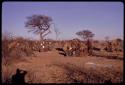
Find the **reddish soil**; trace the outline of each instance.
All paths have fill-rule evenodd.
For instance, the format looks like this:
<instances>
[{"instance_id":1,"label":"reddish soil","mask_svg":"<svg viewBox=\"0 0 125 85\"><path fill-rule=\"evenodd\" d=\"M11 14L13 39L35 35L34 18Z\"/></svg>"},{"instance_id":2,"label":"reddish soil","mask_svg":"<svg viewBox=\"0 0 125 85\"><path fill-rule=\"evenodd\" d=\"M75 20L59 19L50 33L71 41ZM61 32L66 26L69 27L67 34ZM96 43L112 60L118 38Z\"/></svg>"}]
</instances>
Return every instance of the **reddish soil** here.
<instances>
[{"instance_id":1,"label":"reddish soil","mask_svg":"<svg viewBox=\"0 0 125 85\"><path fill-rule=\"evenodd\" d=\"M58 54L58 51L50 51L48 52L35 52L36 56L34 57L25 57L25 60L18 62L14 62L8 67L11 69L10 76L15 73L17 67L18 68L28 71L27 72L25 79L27 83L118 83L123 82L123 60L112 59L102 58L104 57L89 56L75 57L65 56ZM3 76L7 71L7 67L5 66L3 66Z\"/></svg>"}]
</instances>

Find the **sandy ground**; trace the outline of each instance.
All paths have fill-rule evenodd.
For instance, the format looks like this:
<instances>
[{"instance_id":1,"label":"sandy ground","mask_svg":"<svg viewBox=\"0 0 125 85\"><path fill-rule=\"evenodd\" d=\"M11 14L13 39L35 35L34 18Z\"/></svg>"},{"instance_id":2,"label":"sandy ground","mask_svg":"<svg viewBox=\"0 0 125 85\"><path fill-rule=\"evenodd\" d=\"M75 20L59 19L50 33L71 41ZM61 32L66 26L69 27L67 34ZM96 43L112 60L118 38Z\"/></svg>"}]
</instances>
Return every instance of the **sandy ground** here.
<instances>
[{"instance_id":1,"label":"sandy ground","mask_svg":"<svg viewBox=\"0 0 125 85\"><path fill-rule=\"evenodd\" d=\"M109 59L108 59L101 57L89 56L75 57L68 57L58 54L58 51L50 51L48 52L35 52L36 56L34 57L26 57L26 59L27 60L16 63L15 62L12 66L14 67L14 71L18 68L25 70L28 72L25 78L26 82L29 83L91 83L108 82L109 80L114 83L118 83L123 81L123 60Z\"/></svg>"}]
</instances>

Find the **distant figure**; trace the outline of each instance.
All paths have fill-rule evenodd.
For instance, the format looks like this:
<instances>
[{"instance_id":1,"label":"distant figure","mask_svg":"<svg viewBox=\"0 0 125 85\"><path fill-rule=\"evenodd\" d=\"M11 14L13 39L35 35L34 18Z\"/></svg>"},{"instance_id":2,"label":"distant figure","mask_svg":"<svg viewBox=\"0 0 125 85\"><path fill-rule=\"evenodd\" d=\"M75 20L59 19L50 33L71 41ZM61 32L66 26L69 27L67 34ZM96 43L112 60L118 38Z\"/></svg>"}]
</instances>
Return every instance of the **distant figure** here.
<instances>
[{"instance_id":1,"label":"distant figure","mask_svg":"<svg viewBox=\"0 0 125 85\"><path fill-rule=\"evenodd\" d=\"M27 71L22 71L24 70L17 69L16 72L16 74L12 75L12 83L15 84L25 84L25 76L27 73Z\"/></svg>"}]
</instances>

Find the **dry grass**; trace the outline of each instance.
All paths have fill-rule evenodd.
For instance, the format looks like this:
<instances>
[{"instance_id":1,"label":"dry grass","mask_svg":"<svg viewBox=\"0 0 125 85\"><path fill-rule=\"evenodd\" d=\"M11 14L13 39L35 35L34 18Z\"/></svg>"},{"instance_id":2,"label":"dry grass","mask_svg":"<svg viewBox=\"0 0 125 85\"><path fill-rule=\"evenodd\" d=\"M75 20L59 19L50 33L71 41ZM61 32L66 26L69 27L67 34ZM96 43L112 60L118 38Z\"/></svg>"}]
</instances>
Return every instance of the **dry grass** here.
<instances>
[{"instance_id":1,"label":"dry grass","mask_svg":"<svg viewBox=\"0 0 125 85\"><path fill-rule=\"evenodd\" d=\"M20 38L15 38L17 39L3 40L2 43L2 56L5 61L4 64L10 64L11 62L11 60L12 62L14 58L15 62L17 60L23 59L24 57L29 56L34 56L34 54L32 50L32 47L29 42L31 41Z\"/></svg>"},{"instance_id":2,"label":"dry grass","mask_svg":"<svg viewBox=\"0 0 125 85\"><path fill-rule=\"evenodd\" d=\"M95 56L100 57L104 57L110 59L118 59L123 60L123 52L116 52L118 53L114 52L110 52L102 51L104 52L98 51L93 51L92 55Z\"/></svg>"},{"instance_id":3,"label":"dry grass","mask_svg":"<svg viewBox=\"0 0 125 85\"><path fill-rule=\"evenodd\" d=\"M55 65L63 68L68 71L66 72L68 73L66 73L69 79L70 77L70 81L72 81L72 83L121 83L123 80L123 76L122 78L123 73L120 72L113 69L107 68L101 68L103 67L95 69L91 68L90 69L80 68L72 64L67 64L69 65L65 64L57 64Z\"/></svg>"},{"instance_id":4,"label":"dry grass","mask_svg":"<svg viewBox=\"0 0 125 85\"><path fill-rule=\"evenodd\" d=\"M11 63L11 65L7 65L3 64L5 65L2 64L2 82L5 83L11 83L11 76L15 73L16 67L15 69Z\"/></svg>"},{"instance_id":5,"label":"dry grass","mask_svg":"<svg viewBox=\"0 0 125 85\"><path fill-rule=\"evenodd\" d=\"M85 66L84 62L86 61L85 58L81 57L76 57L78 58L76 62L75 58L65 58L67 57L60 58L56 57L52 59L53 58L49 58L51 56L47 56L43 57L43 58L39 56L39 57L40 58L36 57L37 59L34 58L30 61L29 62L25 61L21 61L17 63L9 65L2 65L2 81L7 83L10 81L8 81L15 72L17 67L18 68L25 69L28 73L25 78L26 82L29 83L33 83L37 84L42 83L119 83L123 82L123 73L120 68L118 68L98 67L94 68L87 66L85 68L84 64ZM58 60L53 60L56 59ZM48 57L46 58L44 57ZM81 58L83 59L80 59ZM49 59L51 60L48 60Z\"/></svg>"},{"instance_id":6,"label":"dry grass","mask_svg":"<svg viewBox=\"0 0 125 85\"><path fill-rule=\"evenodd\" d=\"M15 72L17 68L25 69L28 73L25 78L26 82L29 83L119 83L123 82L123 72L122 70L123 68L121 64L123 61L123 52L114 53L108 52L94 51L93 54L95 56L100 56L104 65L108 63L110 64L114 64L114 67L115 68L100 67L96 67L96 69L90 68L89 69L85 67L85 62L93 60L91 61L93 61L97 62L99 59L99 57L94 57L94 59L91 57L85 57L84 53L82 56L83 57L65 57L62 55L58 54L58 52L54 50L55 51L45 52L34 52L32 49L33 44L31 44L31 41L19 38L18 38L14 40L7 40L2 42L2 82L5 83L11 83L10 81L11 77ZM114 62L115 63L119 66L115 66ZM104 59L106 58L111 58L109 59Z\"/></svg>"}]
</instances>

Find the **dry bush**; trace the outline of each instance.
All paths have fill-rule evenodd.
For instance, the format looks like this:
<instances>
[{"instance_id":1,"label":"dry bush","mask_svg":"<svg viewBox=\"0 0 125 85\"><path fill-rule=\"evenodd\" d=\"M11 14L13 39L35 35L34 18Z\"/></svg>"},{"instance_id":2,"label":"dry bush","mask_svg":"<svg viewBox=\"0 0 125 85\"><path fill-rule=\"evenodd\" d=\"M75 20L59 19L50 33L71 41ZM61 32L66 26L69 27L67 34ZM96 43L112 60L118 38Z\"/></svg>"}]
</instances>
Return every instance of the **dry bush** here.
<instances>
[{"instance_id":1,"label":"dry bush","mask_svg":"<svg viewBox=\"0 0 125 85\"><path fill-rule=\"evenodd\" d=\"M43 77L40 70L39 69L35 70L34 69L30 69L29 73L25 76L27 77L25 78L27 83L39 83L43 82L42 78L43 80L42 76Z\"/></svg>"},{"instance_id":2,"label":"dry bush","mask_svg":"<svg viewBox=\"0 0 125 85\"><path fill-rule=\"evenodd\" d=\"M118 39L119 40L116 39L114 40L112 40L108 42L105 41L97 43L93 43L93 55L99 57L103 57L111 59L118 59L123 60L123 41ZM107 50L110 48L110 51ZM111 46L108 46L109 45ZM95 48L97 49L94 49Z\"/></svg>"},{"instance_id":3,"label":"dry bush","mask_svg":"<svg viewBox=\"0 0 125 85\"><path fill-rule=\"evenodd\" d=\"M25 57L28 56L33 56L33 52L31 48L31 47L28 42L29 42L29 41L22 38L14 38L16 39L12 38L11 39L9 38L4 38L2 41L2 82L5 83L10 83L10 77L12 76L13 70L12 65L17 62L20 62L25 61Z\"/></svg>"},{"instance_id":4,"label":"dry bush","mask_svg":"<svg viewBox=\"0 0 125 85\"><path fill-rule=\"evenodd\" d=\"M27 40L26 40L22 38L17 38L12 40L7 39L9 40L3 40L2 43L2 58L3 56L5 60L9 60L12 59L14 61L13 59L20 59L27 56L34 56L34 54L32 50L32 44L31 46L29 42L31 41Z\"/></svg>"},{"instance_id":5,"label":"dry bush","mask_svg":"<svg viewBox=\"0 0 125 85\"><path fill-rule=\"evenodd\" d=\"M123 72L119 71L121 70L112 69L114 68L100 67L96 67L96 69L92 68L86 69L83 67L84 68L80 68L74 65L70 64L66 65L68 64L54 64L57 66L64 68L66 71L67 69L67 71L66 75L69 77L73 84L74 83L95 83L93 84L99 83L97 84L102 83L122 83L123 81Z\"/></svg>"},{"instance_id":6,"label":"dry bush","mask_svg":"<svg viewBox=\"0 0 125 85\"><path fill-rule=\"evenodd\" d=\"M13 69L11 65L7 65L3 64L5 65L2 64L2 83L11 83L11 76L12 76L14 72L14 67Z\"/></svg>"},{"instance_id":7,"label":"dry bush","mask_svg":"<svg viewBox=\"0 0 125 85\"><path fill-rule=\"evenodd\" d=\"M123 53L119 52L121 53L116 53L103 51L102 52L100 51L93 51L92 54L94 56L100 57L104 57L110 59L116 59L123 60Z\"/></svg>"}]
</instances>

